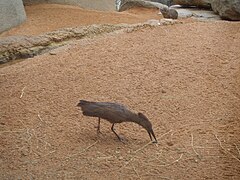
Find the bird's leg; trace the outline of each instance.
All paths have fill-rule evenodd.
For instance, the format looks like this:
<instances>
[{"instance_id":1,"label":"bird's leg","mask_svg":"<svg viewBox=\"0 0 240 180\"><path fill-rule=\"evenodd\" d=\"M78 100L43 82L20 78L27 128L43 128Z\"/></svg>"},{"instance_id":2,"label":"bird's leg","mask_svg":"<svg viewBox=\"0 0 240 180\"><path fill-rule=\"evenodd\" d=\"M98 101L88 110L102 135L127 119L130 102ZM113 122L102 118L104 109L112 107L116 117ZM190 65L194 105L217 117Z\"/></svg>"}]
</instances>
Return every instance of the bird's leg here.
<instances>
[{"instance_id":1,"label":"bird's leg","mask_svg":"<svg viewBox=\"0 0 240 180\"><path fill-rule=\"evenodd\" d=\"M111 129L120 141L122 141L122 140L119 136L114 130L114 124L113 122Z\"/></svg>"},{"instance_id":2,"label":"bird's leg","mask_svg":"<svg viewBox=\"0 0 240 180\"><path fill-rule=\"evenodd\" d=\"M97 134L98 134L102 133L100 131L100 118L99 116L97 129Z\"/></svg>"}]
</instances>

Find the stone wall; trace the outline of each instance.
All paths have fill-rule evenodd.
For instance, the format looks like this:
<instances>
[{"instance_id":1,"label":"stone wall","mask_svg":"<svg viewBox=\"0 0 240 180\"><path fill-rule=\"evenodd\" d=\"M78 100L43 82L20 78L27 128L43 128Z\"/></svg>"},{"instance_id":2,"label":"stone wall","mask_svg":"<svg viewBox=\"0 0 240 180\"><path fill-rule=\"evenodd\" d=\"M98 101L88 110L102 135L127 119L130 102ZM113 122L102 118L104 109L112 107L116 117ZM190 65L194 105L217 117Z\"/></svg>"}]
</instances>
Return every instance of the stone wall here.
<instances>
[{"instance_id":1,"label":"stone wall","mask_svg":"<svg viewBox=\"0 0 240 180\"><path fill-rule=\"evenodd\" d=\"M26 15L22 0L0 0L0 33L7 30L20 24L26 20Z\"/></svg>"},{"instance_id":2,"label":"stone wall","mask_svg":"<svg viewBox=\"0 0 240 180\"><path fill-rule=\"evenodd\" d=\"M41 3L50 3L61 4L74 5L89 9L92 9L106 11L114 11L116 9L115 4L115 0L23 0L25 6L26 5Z\"/></svg>"}]
</instances>

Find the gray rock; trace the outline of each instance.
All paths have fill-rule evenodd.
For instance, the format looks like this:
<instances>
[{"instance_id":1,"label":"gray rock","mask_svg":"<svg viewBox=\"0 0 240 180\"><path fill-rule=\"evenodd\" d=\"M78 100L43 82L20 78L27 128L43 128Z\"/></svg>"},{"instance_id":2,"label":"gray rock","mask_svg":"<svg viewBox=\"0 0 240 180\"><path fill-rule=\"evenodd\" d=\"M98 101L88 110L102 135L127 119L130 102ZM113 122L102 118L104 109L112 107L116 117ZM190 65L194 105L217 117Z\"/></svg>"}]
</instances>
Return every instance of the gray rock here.
<instances>
[{"instance_id":1,"label":"gray rock","mask_svg":"<svg viewBox=\"0 0 240 180\"><path fill-rule=\"evenodd\" d=\"M219 14L222 19L231 20L235 20L233 21L240 20L240 0L210 0L212 1L211 4L212 8L214 11L214 12Z\"/></svg>"},{"instance_id":2,"label":"gray rock","mask_svg":"<svg viewBox=\"0 0 240 180\"><path fill-rule=\"evenodd\" d=\"M200 9L193 9L192 11L193 15L192 17L197 19L200 20L221 20L220 16L214 13L213 11Z\"/></svg>"},{"instance_id":3,"label":"gray rock","mask_svg":"<svg viewBox=\"0 0 240 180\"><path fill-rule=\"evenodd\" d=\"M157 2L153 2L145 0L117 0L118 2L118 6L117 10L119 11L123 11L129 9L133 7L138 7L136 6L150 8L168 9L168 6Z\"/></svg>"},{"instance_id":4,"label":"gray rock","mask_svg":"<svg viewBox=\"0 0 240 180\"><path fill-rule=\"evenodd\" d=\"M210 9L211 7L211 1L213 0L173 0L172 4L173 3L175 5L181 5L186 7L195 6L201 8L205 8Z\"/></svg>"},{"instance_id":5,"label":"gray rock","mask_svg":"<svg viewBox=\"0 0 240 180\"><path fill-rule=\"evenodd\" d=\"M164 18L176 19L178 18L178 14L176 10L174 9L169 8L168 6L157 2L148 1L144 0L122 0L121 2L118 10L121 11L137 6L140 6L148 8L158 8L161 12Z\"/></svg>"},{"instance_id":6,"label":"gray rock","mask_svg":"<svg viewBox=\"0 0 240 180\"><path fill-rule=\"evenodd\" d=\"M178 13L178 17L181 18L188 18L193 16L193 14L189 9L183 8L177 8L173 7L177 10Z\"/></svg>"},{"instance_id":7,"label":"gray rock","mask_svg":"<svg viewBox=\"0 0 240 180\"><path fill-rule=\"evenodd\" d=\"M174 0L150 0L151 2L155 2L163 4L168 6L168 7L172 5L173 1Z\"/></svg>"},{"instance_id":8,"label":"gray rock","mask_svg":"<svg viewBox=\"0 0 240 180\"><path fill-rule=\"evenodd\" d=\"M194 18L200 20L221 20L220 16L216 14L211 10L206 9L190 8L184 8L179 5L175 5L175 6L170 7L176 9L178 13L178 17L181 18L190 18L188 17Z\"/></svg>"},{"instance_id":9,"label":"gray rock","mask_svg":"<svg viewBox=\"0 0 240 180\"><path fill-rule=\"evenodd\" d=\"M173 19L177 19L178 17L178 13L175 9L171 8L166 9L168 8L163 8L165 9L160 9L161 12L164 18Z\"/></svg>"},{"instance_id":10,"label":"gray rock","mask_svg":"<svg viewBox=\"0 0 240 180\"><path fill-rule=\"evenodd\" d=\"M22 0L0 0L0 33L18 25L25 21L26 17L26 15L23 4Z\"/></svg>"}]
</instances>

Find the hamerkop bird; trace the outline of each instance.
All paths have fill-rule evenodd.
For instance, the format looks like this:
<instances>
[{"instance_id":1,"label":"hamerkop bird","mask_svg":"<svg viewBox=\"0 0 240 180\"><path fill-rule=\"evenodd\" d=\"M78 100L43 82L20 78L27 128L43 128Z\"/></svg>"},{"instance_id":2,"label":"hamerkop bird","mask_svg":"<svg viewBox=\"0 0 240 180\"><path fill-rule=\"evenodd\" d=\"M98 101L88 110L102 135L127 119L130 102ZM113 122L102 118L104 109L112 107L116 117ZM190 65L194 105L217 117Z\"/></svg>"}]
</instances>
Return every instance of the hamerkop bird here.
<instances>
[{"instance_id":1,"label":"hamerkop bird","mask_svg":"<svg viewBox=\"0 0 240 180\"><path fill-rule=\"evenodd\" d=\"M97 132L100 133L100 120L101 118L106 120L113 124L112 125L111 129L116 136L121 142L121 139L118 134L114 131L114 127L115 123L129 122L133 122L138 124L147 130L151 140L152 142L152 139L152 135L155 141L153 141L155 143L157 143L157 140L153 131L151 122L150 122L146 116L141 113L135 113L129 110L123 105L115 103L107 102L92 102L84 100L80 100L80 102L76 105L81 108L83 115L93 117L98 117L98 121Z\"/></svg>"}]
</instances>

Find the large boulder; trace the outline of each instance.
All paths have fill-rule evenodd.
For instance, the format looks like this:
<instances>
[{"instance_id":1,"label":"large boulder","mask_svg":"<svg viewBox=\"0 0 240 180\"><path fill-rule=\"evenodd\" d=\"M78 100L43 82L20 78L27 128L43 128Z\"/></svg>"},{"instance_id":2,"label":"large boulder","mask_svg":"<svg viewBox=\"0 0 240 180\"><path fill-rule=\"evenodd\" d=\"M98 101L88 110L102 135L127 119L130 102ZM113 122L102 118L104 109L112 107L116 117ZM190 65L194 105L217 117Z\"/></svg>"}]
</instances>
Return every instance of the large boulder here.
<instances>
[{"instance_id":1,"label":"large boulder","mask_svg":"<svg viewBox=\"0 0 240 180\"><path fill-rule=\"evenodd\" d=\"M161 12L164 18L171 19L177 19L178 17L178 13L176 9L170 8L164 8L159 10L161 11Z\"/></svg>"},{"instance_id":2,"label":"large boulder","mask_svg":"<svg viewBox=\"0 0 240 180\"><path fill-rule=\"evenodd\" d=\"M213 0L172 0L172 4L185 6L186 7L195 6L201 8L205 8L210 9L211 7L211 1Z\"/></svg>"},{"instance_id":3,"label":"large boulder","mask_svg":"<svg viewBox=\"0 0 240 180\"><path fill-rule=\"evenodd\" d=\"M0 33L7 30L12 28L20 24L26 20L26 15L22 0L0 0Z\"/></svg>"},{"instance_id":4,"label":"large boulder","mask_svg":"<svg viewBox=\"0 0 240 180\"><path fill-rule=\"evenodd\" d=\"M158 2L147 0L117 0L116 2L118 12L119 11L123 11L130 8L137 6L140 6L148 8L158 8L161 12L164 18L177 19L178 17L178 12L174 9L170 8L166 5Z\"/></svg>"},{"instance_id":5,"label":"large boulder","mask_svg":"<svg viewBox=\"0 0 240 180\"><path fill-rule=\"evenodd\" d=\"M231 20L235 20L233 21L240 20L240 0L211 0L211 5L214 12L219 14L222 19Z\"/></svg>"},{"instance_id":6,"label":"large boulder","mask_svg":"<svg viewBox=\"0 0 240 180\"><path fill-rule=\"evenodd\" d=\"M172 5L173 0L150 0L148 1L160 3L165 5L170 6Z\"/></svg>"},{"instance_id":7,"label":"large boulder","mask_svg":"<svg viewBox=\"0 0 240 180\"><path fill-rule=\"evenodd\" d=\"M123 11L129 9L133 7L137 7L137 6L141 7L152 8L160 8L158 9L168 8L168 6L157 2L153 2L146 0L117 0L116 2L117 6L117 10L119 11Z\"/></svg>"}]
</instances>

